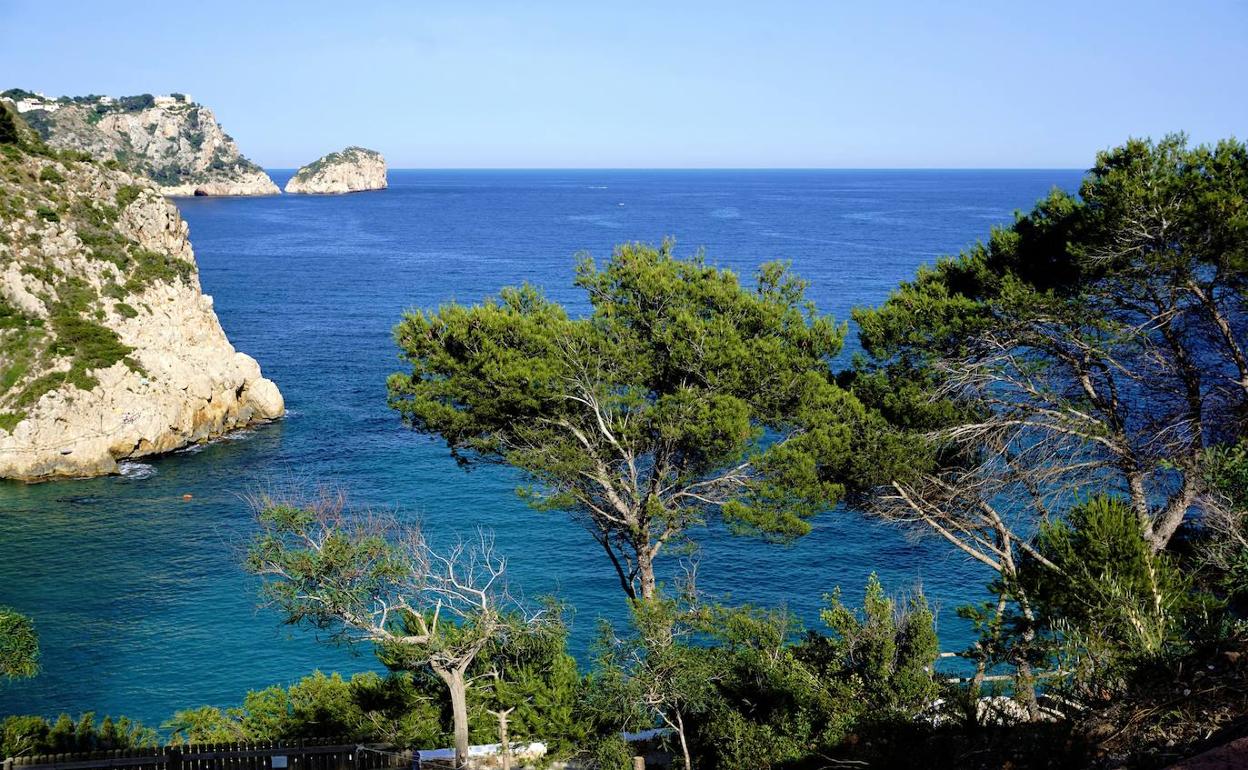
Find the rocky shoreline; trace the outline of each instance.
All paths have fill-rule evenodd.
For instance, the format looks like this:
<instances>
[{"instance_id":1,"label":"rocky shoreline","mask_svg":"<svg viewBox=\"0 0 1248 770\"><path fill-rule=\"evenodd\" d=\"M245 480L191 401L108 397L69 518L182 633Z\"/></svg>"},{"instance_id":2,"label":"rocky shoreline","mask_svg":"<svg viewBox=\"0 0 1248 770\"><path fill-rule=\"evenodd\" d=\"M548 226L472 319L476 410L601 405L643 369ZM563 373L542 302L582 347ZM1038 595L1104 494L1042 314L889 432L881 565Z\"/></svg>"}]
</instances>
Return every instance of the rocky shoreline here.
<instances>
[{"instance_id":1,"label":"rocky shoreline","mask_svg":"<svg viewBox=\"0 0 1248 770\"><path fill-rule=\"evenodd\" d=\"M50 149L19 123L20 140L0 145L0 377L0 477L27 481L117 473L119 461L167 452L284 415L284 401L275 383L263 377L257 361L231 346L215 314L211 297L202 293L187 226L161 189L146 179ZM0 118L13 118L0 104Z\"/></svg>"}]
</instances>

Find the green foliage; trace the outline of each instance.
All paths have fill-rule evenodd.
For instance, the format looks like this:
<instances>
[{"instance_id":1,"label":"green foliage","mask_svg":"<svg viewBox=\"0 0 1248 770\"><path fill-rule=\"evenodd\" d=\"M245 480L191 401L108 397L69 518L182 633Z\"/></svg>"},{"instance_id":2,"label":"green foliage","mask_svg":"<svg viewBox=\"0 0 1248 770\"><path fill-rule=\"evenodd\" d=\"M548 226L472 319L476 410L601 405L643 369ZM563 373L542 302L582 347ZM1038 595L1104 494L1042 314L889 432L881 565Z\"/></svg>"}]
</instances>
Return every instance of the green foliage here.
<instances>
[{"instance_id":1,"label":"green foliage","mask_svg":"<svg viewBox=\"0 0 1248 770\"><path fill-rule=\"evenodd\" d=\"M1206 535L1200 542L1200 557L1205 567L1200 577L1212 589L1229 600L1242 617L1248 612L1248 440L1241 440L1238 444L1213 447L1206 453L1204 467L1205 482L1214 495L1214 502L1206 516Z\"/></svg>"},{"instance_id":2,"label":"green foliage","mask_svg":"<svg viewBox=\"0 0 1248 770\"><path fill-rule=\"evenodd\" d=\"M855 690L866 699L865 706L873 717L886 719L895 717L912 718L927 709L937 696L937 685L930 673L940 650L934 628L934 617L923 595L917 594L909 600L903 610L887 594L873 573L867 583L862 612L857 614L843 604L838 590L829 599L829 607L822 612L822 619L832 632L825 653L830 655L843 676L849 677Z\"/></svg>"},{"instance_id":3,"label":"green foliage","mask_svg":"<svg viewBox=\"0 0 1248 770\"><path fill-rule=\"evenodd\" d=\"M0 677L7 679L27 678L35 676L39 670L39 661L40 653L38 639L32 619L7 607L0 606Z\"/></svg>"},{"instance_id":4,"label":"green foliage","mask_svg":"<svg viewBox=\"0 0 1248 770\"><path fill-rule=\"evenodd\" d=\"M53 371L40 376L26 385L13 401L12 405L20 409L35 405L42 396L58 387L69 379L69 373L61 371Z\"/></svg>"},{"instance_id":5,"label":"green foliage","mask_svg":"<svg viewBox=\"0 0 1248 770\"><path fill-rule=\"evenodd\" d=\"M380 155L375 151L356 146L352 146L340 151L332 152L301 168L296 173L293 179L305 180L314 176L322 170L334 164L344 161L351 161L358 155L373 156Z\"/></svg>"},{"instance_id":6,"label":"green foliage","mask_svg":"<svg viewBox=\"0 0 1248 770\"><path fill-rule=\"evenodd\" d=\"M135 349L122 343L116 332L84 317L74 305L61 305L54 309L51 318L51 324L56 336L52 348L52 353L72 357L72 365L69 377L71 382L81 382L80 377L93 370L106 368L127 358Z\"/></svg>"},{"instance_id":7,"label":"green foliage","mask_svg":"<svg viewBox=\"0 0 1248 770\"><path fill-rule=\"evenodd\" d=\"M1248 360L1244 356L1248 242L1248 147L1234 140L1189 149L1184 136L1169 136L1158 142L1134 140L1099 156L1076 196L1056 191L958 257L943 259L894 291L881 307L854 311L866 353L840 380L905 435L931 439L893 480L908 484L921 475L949 480L973 471L990 478L974 488L988 490L998 507L1041 518L1061 489L1086 488L1127 495L1142 512L1138 523L1154 549L1163 547L1199 506L1201 458L1209 440L1232 433L1248 405ZM1028 469L1051 468L1046 479L1026 478ZM967 497L954 493L940 503L952 507ZM1034 531L1034 519L1020 526L1024 537Z\"/></svg>"},{"instance_id":8,"label":"green foliage","mask_svg":"<svg viewBox=\"0 0 1248 770\"><path fill-rule=\"evenodd\" d=\"M939 692L931 670L938 653L932 615L921 595L900 607L872 577L862 612L851 611L834 594L824 615L830 634L804 632L787 612L698 604L692 597L635 602L628 634L604 625L586 698L586 709L600 736L661 725L685 733L695 765L712 768L773 768L799 766L813 757L836 755L853 735L872 734L885 742L898 725L908 725L931 708ZM675 737L670 747L680 751Z\"/></svg>"},{"instance_id":9,"label":"green foliage","mask_svg":"<svg viewBox=\"0 0 1248 770\"><path fill-rule=\"evenodd\" d=\"M484 707L490 702L516 710L518 727L525 732L537 723L559 732L575 733L575 722L568 702L575 692L566 678L575 672L565 651L563 627L542 629L552 619L527 619L501 589L506 561L494 554L492 537L482 530L474 543L454 545L444 554L430 549L419 529L391 518L348 510L344 496L322 489L317 495L261 496L255 501L259 529L245 562L248 570L266 578L262 591L283 613L287 624L305 624L329 632L333 641L371 644L380 661L393 670L412 673L416 683L437 681L443 689L443 702L449 705L457 759L466 760L472 727L470 705ZM482 655L489 656L493 686L482 693L471 687L470 675L483 663Z\"/></svg>"},{"instance_id":10,"label":"green foliage","mask_svg":"<svg viewBox=\"0 0 1248 770\"><path fill-rule=\"evenodd\" d=\"M47 206L38 206L36 209L36 215L45 221L50 222L60 222L60 217L56 210Z\"/></svg>"},{"instance_id":11,"label":"green foliage","mask_svg":"<svg viewBox=\"0 0 1248 770\"><path fill-rule=\"evenodd\" d=\"M1178 651L1210 629L1219 611L1212 599L1193 590L1190 578L1184 575L1171 555L1154 552L1141 534L1135 512L1119 497L1097 496L1075 506L1064 519L1045 525L1036 541L1037 558L1027 557L1018 579L1034 603L1041 628L1054 638L1065 668L1073 671L1077 684L1105 686L1126 667L1135 666ZM1052 568L1037 563L1040 556L1052 562Z\"/></svg>"},{"instance_id":12,"label":"green foliage","mask_svg":"<svg viewBox=\"0 0 1248 770\"><path fill-rule=\"evenodd\" d=\"M56 184L65 183L65 177L61 174L52 166L45 166L40 173L39 180Z\"/></svg>"},{"instance_id":13,"label":"green foliage","mask_svg":"<svg viewBox=\"0 0 1248 770\"><path fill-rule=\"evenodd\" d=\"M0 330L21 329L27 326L29 322L29 317L23 313L20 309L10 304L2 297L0 297Z\"/></svg>"},{"instance_id":14,"label":"green foliage","mask_svg":"<svg viewBox=\"0 0 1248 770\"><path fill-rule=\"evenodd\" d=\"M153 95L149 94L141 94L141 95L121 97L115 101L116 109L125 112L135 112L150 108L155 106L155 100Z\"/></svg>"},{"instance_id":15,"label":"green foliage","mask_svg":"<svg viewBox=\"0 0 1248 770\"><path fill-rule=\"evenodd\" d=\"M629 744L619 734L611 734L600 738L593 743L589 752L589 767L595 770L632 770L632 763L633 751Z\"/></svg>"},{"instance_id":16,"label":"green foliage","mask_svg":"<svg viewBox=\"0 0 1248 770\"><path fill-rule=\"evenodd\" d=\"M7 105L0 105L0 145L14 145L19 143L21 138L14 116Z\"/></svg>"},{"instance_id":17,"label":"green foliage","mask_svg":"<svg viewBox=\"0 0 1248 770\"><path fill-rule=\"evenodd\" d=\"M318 671L287 688L275 686L248 693L240 706L223 710L209 706L179 711L163 725L171 731L171 740L176 743L255 741L289 741L310 738L340 737L363 742L386 742L405 747L428 747L441 741L437 707L403 675L384 677L372 672L357 674L345 681L339 674L326 675Z\"/></svg>"},{"instance_id":18,"label":"green foliage","mask_svg":"<svg viewBox=\"0 0 1248 770\"><path fill-rule=\"evenodd\" d=\"M142 192L142 188L136 185L130 184L120 186L115 196L116 205L120 209L124 209L136 200Z\"/></svg>"},{"instance_id":19,"label":"green foliage","mask_svg":"<svg viewBox=\"0 0 1248 770\"><path fill-rule=\"evenodd\" d=\"M1210 449L1206 456L1204 466L1205 480L1211 489L1221 496L1223 504L1230 509L1240 511L1248 511L1248 440L1242 440L1238 444L1217 446Z\"/></svg>"},{"instance_id":20,"label":"green foliage","mask_svg":"<svg viewBox=\"0 0 1248 770\"><path fill-rule=\"evenodd\" d=\"M160 282L189 282L195 271L194 264L176 257L140 248L134 248L131 252L133 265L125 285L126 291L137 292L153 283Z\"/></svg>"},{"instance_id":21,"label":"green foliage","mask_svg":"<svg viewBox=\"0 0 1248 770\"><path fill-rule=\"evenodd\" d=\"M97 723L94 713L86 712L76 721L64 713L53 723L39 716L8 716L0 724L0 756L11 757L155 747L159 744L157 732L134 720L124 717L115 720L108 716Z\"/></svg>"},{"instance_id":22,"label":"green foliage","mask_svg":"<svg viewBox=\"0 0 1248 770\"><path fill-rule=\"evenodd\" d=\"M582 690L582 679L575 660L567 651L567 627L563 621L563 606L549 601L542 622L532 625L515 616L506 623L511 632L491 641L473 663L469 679L478 683L471 694L476 705L471 722L473 741L481 743L498 743L496 711L510 709L508 731L512 741L542 741L547 743L549 757L567 757L582 743L591 728L579 706ZM437 702L445 699L440 690L430 698Z\"/></svg>"},{"instance_id":23,"label":"green foliage","mask_svg":"<svg viewBox=\"0 0 1248 770\"><path fill-rule=\"evenodd\" d=\"M675 751L685 751L694 721L709 712L716 698L715 681L718 675L718 662L711 647L693 643L699 630L697 614L675 599L657 598L631 601L630 633L620 635L604 620L596 650L595 668L588 691L587 709L600 732L615 732L621 729L644 729L661 725L676 732Z\"/></svg>"},{"instance_id":24,"label":"green foliage","mask_svg":"<svg viewBox=\"0 0 1248 770\"><path fill-rule=\"evenodd\" d=\"M415 430L441 436L459 462L505 462L522 470L533 484L521 492L536 508L567 510L607 549L629 596L651 596L656 581L649 565L660 550L689 544L689 532L717 515L737 531L788 539L809 532L809 517L836 504L844 487L829 477L861 479L891 465L895 450L875 419L832 381L828 364L840 349L845 328L822 316L805 297L806 284L778 263L762 266L753 289L745 288L733 273L707 265L703 259L679 260L667 241L660 248L625 244L600 268L587 257L578 266L576 284L588 293L594 313L576 320L533 287L507 288L480 306L445 305L435 312L409 312L394 333L411 371L389 378L390 403Z\"/></svg>"}]
</instances>

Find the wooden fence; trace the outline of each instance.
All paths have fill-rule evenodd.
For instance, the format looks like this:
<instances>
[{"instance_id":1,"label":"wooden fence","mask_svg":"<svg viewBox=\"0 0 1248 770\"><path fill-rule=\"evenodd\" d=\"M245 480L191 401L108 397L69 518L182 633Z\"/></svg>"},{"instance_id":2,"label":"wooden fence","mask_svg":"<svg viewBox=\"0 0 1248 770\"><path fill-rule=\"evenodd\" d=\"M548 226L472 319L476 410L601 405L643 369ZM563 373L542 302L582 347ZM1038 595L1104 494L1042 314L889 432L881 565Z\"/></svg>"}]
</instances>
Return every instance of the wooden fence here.
<instances>
[{"instance_id":1,"label":"wooden fence","mask_svg":"<svg viewBox=\"0 0 1248 770\"><path fill-rule=\"evenodd\" d=\"M300 741L173 745L165 747L19 757L4 759L3 770L101 770L110 769L139 770L381 770L391 768L411 768L413 754L409 751L397 751L386 745L348 743L341 739L308 739Z\"/></svg>"}]
</instances>

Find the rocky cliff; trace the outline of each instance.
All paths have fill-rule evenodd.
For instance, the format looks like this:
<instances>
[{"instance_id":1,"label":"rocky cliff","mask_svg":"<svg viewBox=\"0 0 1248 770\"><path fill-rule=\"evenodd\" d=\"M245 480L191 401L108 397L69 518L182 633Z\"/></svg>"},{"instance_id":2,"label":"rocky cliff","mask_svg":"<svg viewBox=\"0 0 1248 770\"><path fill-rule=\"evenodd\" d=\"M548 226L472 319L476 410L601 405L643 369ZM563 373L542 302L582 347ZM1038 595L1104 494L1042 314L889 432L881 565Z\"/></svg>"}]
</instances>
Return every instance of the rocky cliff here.
<instances>
[{"instance_id":1,"label":"rocky cliff","mask_svg":"<svg viewBox=\"0 0 1248 770\"><path fill-rule=\"evenodd\" d=\"M211 297L202 294L185 222L152 182L88 159L85 154L48 148L0 102L0 478L31 479L115 473L118 460L169 451L254 422L277 418L284 413L283 397L252 358L233 349L214 314Z\"/></svg>"},{"instance_id":2,"label":"rocky cliff","mask_svg":"<svg viewBox=\"0 0 1248 770\"><path fill-rule=\"evenodd\" d=\"M47 144L55 148L85 152L97 159L154 180L165 195L259 195L278 194L280 190L260 167L243 157L233 139L222 130L211 110L178 93L170 96L146 95L116 98L100 96L50 98L16 88L0 94L14 104L25 121L38 131Z\"/></svg>"},{"instance_id":3,"label":"rocky cliff","mask_svg":"<svg viewBox=\"0 0 1248 770\"><path fill-rule=\"evenodd\" d=\"M354 146L324 156L316 161L299 169L284 188L287 193L333 194L382 189L387 187L385 160L379 152Z\"/></svg>"}]
</instances>

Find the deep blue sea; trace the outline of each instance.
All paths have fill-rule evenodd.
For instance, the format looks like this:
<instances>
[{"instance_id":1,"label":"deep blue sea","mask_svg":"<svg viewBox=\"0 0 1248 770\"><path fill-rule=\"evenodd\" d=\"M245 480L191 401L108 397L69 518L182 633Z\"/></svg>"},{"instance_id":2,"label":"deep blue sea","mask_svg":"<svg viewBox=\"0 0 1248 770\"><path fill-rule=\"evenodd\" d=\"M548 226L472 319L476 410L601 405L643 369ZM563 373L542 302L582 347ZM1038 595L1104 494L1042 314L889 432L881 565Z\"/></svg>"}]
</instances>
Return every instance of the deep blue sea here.
<instances>
[{"instance_id":1,"label":"deep blue sea","mask_svg":"<svg viewBox=\"0 0 1248 770\"><path fill-rule=\"evenodd\" d=\"M389 190L347 196L178 199L199 261L202 283L235 347L254 356L287 397L287 419L213 444L131 465L129 476L31 485L0 483L0 601L35 617L43 649L43 673L29 681L0 684L0 714L94 711L129 715L157 725L180 707L236 704L247 690L295 680L315 669L349 672L378 667L371 656L319 644L312 632L280 626L273 611L257 608L256 585L239 568L240 553L252 529L241 495L266 483L295 479L343 485L357 502L420 518L437 541L481 525L493 528L509 564L511 586L528 598L554 592L574 606L573 647L582 654L601 616L619 619L624 608L614 574L590 536L559 514L536 514L515 497L516 476L501 467L460 471L441 443L406 431L386 405L385 377L401 367L389 332L405 309L481 300L502 286L528 280L580 313L587 305L570 280L578 251L606 258L615 243L675 236L682 256L704 247L708 260L748 275L763 261L786 258L808 280L819 309L844 320L855 305L876 303L920 265L969 245L1056 186L1074 190L1079 171L391 171ZM818 517L813 533L790 548L737 539L712 526L703 537L698 582L704 591L736 600L787 606L815 624L822 595L839 585L855 600L872 570L896 592L921 586L939 606L943 648L960 650L968 640L952 609L979 596L983 572L936 541L910 539L902 532L839 509ZM274 171L282 185L291 172Z\"/></svg>"}]
</instances>

